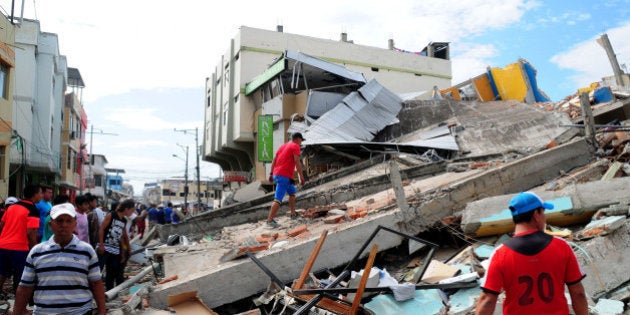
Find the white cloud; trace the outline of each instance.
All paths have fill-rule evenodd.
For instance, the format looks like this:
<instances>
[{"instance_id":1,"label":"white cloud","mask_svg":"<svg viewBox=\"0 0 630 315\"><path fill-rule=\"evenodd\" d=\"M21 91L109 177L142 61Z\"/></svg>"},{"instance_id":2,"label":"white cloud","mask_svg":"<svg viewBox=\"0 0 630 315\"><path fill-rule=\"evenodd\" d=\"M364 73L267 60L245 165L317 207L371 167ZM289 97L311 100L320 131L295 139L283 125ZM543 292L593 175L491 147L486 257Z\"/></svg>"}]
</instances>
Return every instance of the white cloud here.
<instances>
[{"instance_id":1,"label":"white cloud","mask_svg":"<svg viewBox=\"0 0 630 315\"><path fill-rule=\"evenodd\" d=\"M561 68L571 70L576 73L569 78L576 89L587 85L593 82L599 81L603 77L612 75L612 68L605 51L595 40L601 36L599 35L584 41L576 44L568 50L564 52L554 55L550 60ZM630 22L622 26L610 29L606 32L620 64L630 64L630 44L627 40L630 36Z\"/></svg>"},{"instance_id":2,"label":"white cloud","mask_svg":"<svg viewBox=\"0 0 630 315\"><path fill-rule=\"evenodd\" d=\"M287 32L338 40L340 31L345 31L356 43L386 48L388 38L393 36L398 47L408 50L420 50L430 41L456 41L493 29L500 29L518 21L526 11L538 6L538 1L516 0L481 0L461 1L427 0L423 1L405 0L382 1L378 0L344 1L323 0L308 6L308 14L300 13L294 1L247 1L240 4L243 10L217 10L217 2L185 0L179 1L118 0L106 1L60 0L35 2L43 31L59 34L61 53L67 55L70 66L79 68L86 83L85 97L89 101L104 95L122 93L134 89L152 89L158 87L203 87L205 77L210 76L219 57L228 49L229 41L237 32L240 25L271 29L281 20ZM34 18L33 3L25 1L26 17ZM10 8L10 0L0 0L5 9Z\"/></svg>"},{"instance_id":3,"label":"white cloud","mask_svg":"<svg viewBox=\"0 0 630 315\"><path fill-rule=\"evenodd\" d=\"M459 55L452 60L453 78L452 83L456 84L469 79L485 72L487 67L492 65L489 60L497 55L497 50L493 45L489 44L483 45L471 43L457 43L453 44L453 52Z\"/></svg>"}]
</instances>

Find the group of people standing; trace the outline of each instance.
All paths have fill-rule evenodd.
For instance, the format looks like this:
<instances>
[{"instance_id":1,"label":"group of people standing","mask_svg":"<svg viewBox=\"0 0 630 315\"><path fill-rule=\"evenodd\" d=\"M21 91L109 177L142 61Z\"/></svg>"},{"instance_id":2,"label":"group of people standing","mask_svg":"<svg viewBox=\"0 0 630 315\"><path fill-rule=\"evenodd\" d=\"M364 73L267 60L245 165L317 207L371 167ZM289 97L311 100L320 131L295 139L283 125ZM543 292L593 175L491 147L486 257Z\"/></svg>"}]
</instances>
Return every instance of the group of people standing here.
<instances>
[{"instance_id":1,"label":"group of people standing","mask_svg":"<svg viewBox=\"0 0 630 315\"><path fill-rule=\"evenodd\" d=\"M67 195L59 195L53 199L53 192L50 187L37 185L26 185L23 190L24 199L19 200L13 197L7 198L0 212L0 289L7 278L12 277L15 296L14 314L21 314L26 311L27 302L34 304L34 314L92 314L94 300L99 314L106 314L104 289L108 290L124 282L124 267L131 254L129 233L134 222L144 221L145 217L136 213L136 202L131 198L112 205L112 212L98 208L97 198L89 193L77 196L72 204ZM103 286L102 273L105 268L105 282Z\"/></svg>"}]
</instances>

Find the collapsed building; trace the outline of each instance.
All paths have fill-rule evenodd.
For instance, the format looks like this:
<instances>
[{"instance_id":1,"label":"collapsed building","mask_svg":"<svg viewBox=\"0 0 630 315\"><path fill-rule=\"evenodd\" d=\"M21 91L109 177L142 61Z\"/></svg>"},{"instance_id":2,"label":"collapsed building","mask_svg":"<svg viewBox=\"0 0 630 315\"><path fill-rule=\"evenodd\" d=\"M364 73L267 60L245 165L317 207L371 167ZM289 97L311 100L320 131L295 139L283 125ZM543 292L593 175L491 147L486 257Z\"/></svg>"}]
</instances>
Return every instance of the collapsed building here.
<instances>
[{"instance_id":1,"label":"collapsed building","mask_svg":"<svg viewBox=\"0 0 630 315\"><path fill-rule=\"evenodd\" d=\"M298 221L280 217L281 229L269 230L264 224L274 194L260 182L253 183L238 202L188 219L179 224L158 226L159 237L164 243L173 235L184 235L196 241L190 244L156 248L152 256L164 267L164 277L175 280L154 287L148 297L151 307L162 309L172 305L171 297L191 292L209 308L218 308L264 292L271 282L281 286L298 279L291 288L296 295L335 293L333 287L322 285L311 291L304 290L304 276L315 270L329 270L355 264L358 259L367 259L366 268L375 260L367 245L376 244L380 253L393 249L402 256L411 256L419 250L425 259L417 262L404 279L411 279L420 293L411 300L397 302L388 294L369 298L362 307L376 313L405 314L422 306L428 314L466 314L473 310L479 291L477 280L492 249L504 240L513 227L506 205L514 193L532 189L557 207L548 213L549 233L572 239L581 264L589 276L583 281L595 312L604 314L611 309L622 310L629 299L627 266L628 260L629 199L627 195L630 149L630 136L624 122L630 106L627 89L610 90L613 97L606 101L595 100L596 87L572 98L580 101L569 106L550 105L535 85L535 70L522 59L509 70L520 74L519 84L507 84L489 100L479 90L492 91L500 75L492 70L463 84L435 93L433 100L403 99L380 84L337 66L301 53L286 51L280 60L283 70L276 73L289 87L296 84L281 71L292 73L300 62L311 78L321 74L320 86L308 92L278 99L262 108L258 128L265 128L264 116L293 108L294 113L282 113L282 117L290 117L290 125L282 133L300 131L305 135L303 161L309 180L297 194ZM427 242L415 249L401 250L412 243L411 239L429 231L444 231L467 244L455 243L455 254L443 260L431 259L438 248ZM440 294L438 289L462 282L474 284ZM342 301L320 302L317 307L341 307ZM580 107L580 116L567 114L572 105ZM312 295L306 295L301 308L315 300ZM382 228L396 233L375 235ZM364 288L378 289L379 285L364 284ZM465 279L448 280L458 275L466 275ZM278 297L272 293L267 302Z\"/></svg>"}]
</instances>

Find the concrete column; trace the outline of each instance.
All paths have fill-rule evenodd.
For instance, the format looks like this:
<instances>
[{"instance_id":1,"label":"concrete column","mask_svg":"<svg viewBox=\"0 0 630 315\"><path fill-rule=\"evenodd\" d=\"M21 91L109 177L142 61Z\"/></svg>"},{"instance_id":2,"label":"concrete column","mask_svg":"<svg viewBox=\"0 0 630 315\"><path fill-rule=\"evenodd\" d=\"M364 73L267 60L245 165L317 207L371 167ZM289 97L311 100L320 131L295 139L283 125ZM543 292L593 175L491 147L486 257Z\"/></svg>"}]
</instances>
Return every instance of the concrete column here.
<instances>
[{"instance_id":1,"label":"concrete column","mask_svg":"<svg viewBox=\"0 0 630 315\"><path fill-rule=\"evenodd\" d=\"M589 99L588 93L584 92L580 96L580 100L583 119L585 127L585 137L591 146L595 147L597 143L595 137L594 123L594 119Z\"/></svg>"}]
</instances>

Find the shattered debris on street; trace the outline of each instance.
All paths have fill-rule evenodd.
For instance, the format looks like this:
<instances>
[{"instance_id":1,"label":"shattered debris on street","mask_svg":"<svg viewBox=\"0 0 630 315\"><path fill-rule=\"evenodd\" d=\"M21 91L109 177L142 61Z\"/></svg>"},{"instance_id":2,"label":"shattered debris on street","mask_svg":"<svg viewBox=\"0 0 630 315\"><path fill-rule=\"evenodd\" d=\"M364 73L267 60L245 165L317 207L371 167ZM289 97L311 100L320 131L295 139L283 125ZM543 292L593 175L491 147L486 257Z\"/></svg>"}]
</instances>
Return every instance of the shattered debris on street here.
<instances>
[{"instance_id":1,"label":"shattered debris on street","mask_svg":"<svg viewBox=\"0 0 630 315\"><path fill-rule=\"evenodd\" d=\"M130 283L111 296L110 306L116 314L165 314L171 310L184 314L421 314L465 314L472 314L481 291L479 285L494 249L511 237L514 226L507 204L515 193L531 190L555 206L547 212L546 233L569 241L587 277L583 281L592 314L628 314L630 299L630 194L630 88L607 77L554 104L536 84L536 69L523 59L502 69L496 67L465 82L412 99L403 99L375 80L365 81L363 76L300 53L286 51L283 58L309 66L308 75L329 74L345 85L334 93L315 92L297 99L289 131L303 133L302 163L309 181L296 194L297 218L291 218L285 201L277 217L280 228L272 229L264 223L273 199L273 191L268 182L254 181L237 191L229 205L191 217L178 224L158 226L142 244L137 240L139 260L128 265ZM500 312L503 294L496 309ZM621 82L629 82L628 73Z\"/></svg>"}]
</instances>

